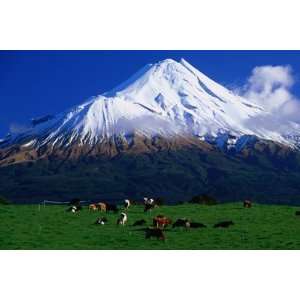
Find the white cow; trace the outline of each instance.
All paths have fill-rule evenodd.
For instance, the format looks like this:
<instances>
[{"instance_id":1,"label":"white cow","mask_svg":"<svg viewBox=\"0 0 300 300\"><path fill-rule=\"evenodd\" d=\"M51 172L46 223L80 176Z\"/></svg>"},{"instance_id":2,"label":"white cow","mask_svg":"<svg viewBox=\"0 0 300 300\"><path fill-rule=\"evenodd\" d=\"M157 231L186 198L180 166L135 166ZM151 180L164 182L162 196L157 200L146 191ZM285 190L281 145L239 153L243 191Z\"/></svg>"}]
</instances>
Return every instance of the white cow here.
<instances>
[{"instance_id":1,"label":"white cow","mask_svg":"<svg viewBox=\"0 0 300 300\"><path fill-rule=\"evenodd\" d=\"M118 225L122 225L124 226L127 221L128 217L127 219L127 214L123 212L123 214L122 212L119 218L118 217L117 223Z\"/></svg>"},{"instance_id":2,"label":"white cow","mask_svg":"<svg viewBox=\"0 0 300 300\"><path fill-rule=\"evenodd\" d=\"M124 206L126 210L130 207L131 203L129 199L125 199L124 202Z\"/></svg>"}]
</instances>

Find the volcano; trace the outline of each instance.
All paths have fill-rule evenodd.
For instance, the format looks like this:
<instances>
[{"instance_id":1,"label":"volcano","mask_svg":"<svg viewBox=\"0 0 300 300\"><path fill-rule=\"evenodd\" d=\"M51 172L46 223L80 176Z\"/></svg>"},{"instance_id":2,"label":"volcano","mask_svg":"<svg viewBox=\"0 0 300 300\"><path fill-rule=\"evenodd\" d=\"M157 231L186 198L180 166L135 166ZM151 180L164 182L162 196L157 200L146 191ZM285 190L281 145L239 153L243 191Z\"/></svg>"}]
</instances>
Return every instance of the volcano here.
<instances>
[{"instance_id":1,"label":"volcano","mask_svg":"<svg viewBox=\"0 0 300 300\"><path fill-rule=\"evenodd\" d=\"M275 201L298 201L300 178L298 174L299 168L299 138L300 128L297 123L286 121L278 121L277 116L257 104L234 93L206 76L183 59L178 62L171 59L167 59L157 63L147 65L126 81L109 92L91 98L79 105L56 115L47 115L31 120L24 131L18 134L8 134L6 138L0 140L0 192L17 201L29 199L54 198L63 200L75 196L90 199L100 198L117 199L124 197L140 197L144 195L162 196L173 201L184 200L198 193L210 193L229 201L245 197L251 197L264 200L270 193Z\"/></svg>"}]
</instances>

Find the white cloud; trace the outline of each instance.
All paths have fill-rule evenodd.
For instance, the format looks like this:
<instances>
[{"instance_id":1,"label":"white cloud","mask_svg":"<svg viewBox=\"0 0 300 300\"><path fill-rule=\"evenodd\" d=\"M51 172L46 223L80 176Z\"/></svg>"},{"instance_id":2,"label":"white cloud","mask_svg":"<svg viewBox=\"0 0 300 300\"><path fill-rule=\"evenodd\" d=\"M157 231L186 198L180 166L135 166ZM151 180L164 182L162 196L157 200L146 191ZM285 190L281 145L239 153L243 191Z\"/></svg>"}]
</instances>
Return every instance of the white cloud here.
<instances>
[{"instance_id":1,"label":"white cloud","mask_svg":"<svg viewBox=\"0 0 300 300\"><path fill-rule=\"evenodd\" d=\"M284 119L287 121L293 121L300 122L300 101L292 94L291 89L295 82L292 68L289 66L272 66L268 65L266 66L260 66L254 68L243 90L243 96L252 101L262 106L267 110L274 113L279 117Z\"/></svg>"},{"instance_id":2,"label":"white cloud","mask_svg":"<svg viewBox=\"0 0 300 300\"><path fill-rule=\"evenodd\" d=\"M292 73L292 68L289 66L273 66L267 65L269 66L265 66L255 67L252 71L251 77L249 78L249 82L255 87L257 88L266 87L266 85L269 87L275 84L277 84L285 86L291 86L294 82L293 76Z\"/></svg>"},{"instance_id":3,"label":"white cloud","mask_svg":"<svg viewBox=\"0 0 300 300\"><path fill-rule=\"evenodd\" d=\"M294 84L291 67L287 66L260 66L253 69L251 74L245 87L245 91L244 96L260 104L269 109L277 108L284 103L292 98L292 96L289 91L289 88Z\"/></svg>"}]
</instances>

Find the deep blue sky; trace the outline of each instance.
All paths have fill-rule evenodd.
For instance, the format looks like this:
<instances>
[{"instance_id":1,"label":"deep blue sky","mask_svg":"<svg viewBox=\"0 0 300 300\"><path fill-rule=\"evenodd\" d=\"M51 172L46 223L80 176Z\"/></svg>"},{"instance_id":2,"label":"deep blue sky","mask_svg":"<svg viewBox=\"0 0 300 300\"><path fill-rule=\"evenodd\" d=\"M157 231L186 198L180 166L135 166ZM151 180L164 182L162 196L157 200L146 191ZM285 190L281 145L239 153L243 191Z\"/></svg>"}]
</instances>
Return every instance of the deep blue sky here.
<instances>
[{"instance_id":1,"label":"deep blue sky","mask_svg":"<svg viewBox=\"0 0 300 300\"><path fill-rule=\"evenodd\" d=\"M242 86L255 66L268 65L291 65L297 77L300 73L300 52L286 51L0 51L0 137L4 136L8 131L10 124L15 123L21 124L33 117L59 112L82 102L91 96L100 94L113 88L146 64L151 63L167 58L178 60L182 57L208 76L220 83L229 86ZM293 91L299 98L300 94L300 85L297 81Z\"/></svg>"}]
</instances>

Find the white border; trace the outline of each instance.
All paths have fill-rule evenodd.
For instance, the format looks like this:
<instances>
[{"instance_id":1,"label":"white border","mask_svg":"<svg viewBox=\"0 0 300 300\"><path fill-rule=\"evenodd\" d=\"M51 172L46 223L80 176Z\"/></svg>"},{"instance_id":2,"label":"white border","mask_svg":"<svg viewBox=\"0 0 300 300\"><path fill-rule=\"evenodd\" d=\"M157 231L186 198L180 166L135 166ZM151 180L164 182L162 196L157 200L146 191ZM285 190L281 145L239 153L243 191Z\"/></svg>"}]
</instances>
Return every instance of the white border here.
<instances>
[{"instance_id":1,"label":"white border","mask_svg":"<svg viewBox=\"0 0 300 300\"><path fill-rule=\"evenodd\" d=\"M299 299L298 271L300 266L299 252L295 251L120 251L21 251L15 252L3 251L0 256L0 266L1 298L6 300L15 299L41 299L45 300L62 299L115 299L141 299L145 300L162 299L220 299L224 300L283 299Z\"/></svg>"},{"instance_id":2,"label":"white border","mask_svg":"<svg viewBox=\"0 0 300 300\"><path fill-rule=\"evenodd\" d=\"M140 0L109 0L104 1L94 0L77 1L73 0L26 0L13 0L5 1L1 0L0 11L0 28L1 32L0 47L4 49L149 49L237 49L299 49L299 1L289 0L281 1L243 0L228 0L224 1L216 0L203 1L197 0L154 0L150 1Z\"/></svg>"}]
</instances>

